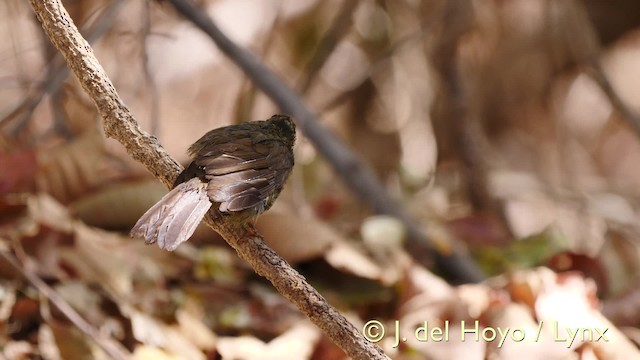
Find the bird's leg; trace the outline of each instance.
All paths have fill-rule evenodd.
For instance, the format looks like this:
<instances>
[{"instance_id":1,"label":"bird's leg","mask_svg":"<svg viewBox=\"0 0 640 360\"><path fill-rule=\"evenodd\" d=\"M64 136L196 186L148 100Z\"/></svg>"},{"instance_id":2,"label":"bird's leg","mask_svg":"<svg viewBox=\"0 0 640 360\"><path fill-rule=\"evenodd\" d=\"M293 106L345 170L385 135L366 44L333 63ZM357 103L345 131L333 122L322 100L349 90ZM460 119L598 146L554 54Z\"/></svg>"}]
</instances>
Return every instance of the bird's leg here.
<instances>
[{"instance_id":1,"label":"bird's leg","mask_svg":"<svg viewBox=\"0 0 640 360\"><path fill-rule=\"evenodd\" d=\"M242 225L243 230L245 231L246 237L254 237L258 236L258 233L256 228L255 227L254 222L247 222Z\"/></svg>"}]
</instances>

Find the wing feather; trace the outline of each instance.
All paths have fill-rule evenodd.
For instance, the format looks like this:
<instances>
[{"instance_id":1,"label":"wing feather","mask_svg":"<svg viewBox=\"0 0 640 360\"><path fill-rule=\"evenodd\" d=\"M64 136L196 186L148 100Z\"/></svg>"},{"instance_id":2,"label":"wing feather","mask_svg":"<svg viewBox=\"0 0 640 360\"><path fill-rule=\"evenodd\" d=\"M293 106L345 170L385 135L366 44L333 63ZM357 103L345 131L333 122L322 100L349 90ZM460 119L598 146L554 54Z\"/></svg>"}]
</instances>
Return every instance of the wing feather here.
<instances>
[{"instance_id":1,"label":"wing feather","mask_svg":"<svg viewBox=\"0 0 640 360\"><path fill-rule=\"evenodd\" d=\"M219 144L212 147L207 147L202 144L193 149L197 165L204 169L205 177L209 182L207 190L210 200L220 204L219 211L224 212L236 212L255 207L261 209L270 194L279 191L293 165L293 156L289 147L281 141L265 138L253 139L250 133L244 132L245 136L240 138L234 138L231 142Z\"/></svg>"}]
</instances>

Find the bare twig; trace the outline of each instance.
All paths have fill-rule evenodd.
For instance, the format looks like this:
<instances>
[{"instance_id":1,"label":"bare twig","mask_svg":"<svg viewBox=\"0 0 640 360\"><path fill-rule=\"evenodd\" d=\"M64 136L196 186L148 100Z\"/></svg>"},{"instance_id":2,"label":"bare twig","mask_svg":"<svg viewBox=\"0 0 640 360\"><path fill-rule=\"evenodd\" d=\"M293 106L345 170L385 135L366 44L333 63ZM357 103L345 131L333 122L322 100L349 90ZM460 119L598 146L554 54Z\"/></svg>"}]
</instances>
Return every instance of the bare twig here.
<instances>
[{"instance_id":1,"label":"bare twig","mask_svg":"<svg viewBox=\"0 0 640 360\"><path fill-rule=\"evenodd\" d=\"M0 118L0 128L7 127L11 121L17 122L12 131L13 135L18 134L28 125L28 121L31 117L32 113L47 93L53 94L58 91L68 75L68 69L65 65L65 62L56 54L49 62L47 70L42 80L36 88L31 89L24 99ZM100 38L109 28L113 19L117 14L125 0L115 0L105 9L99 18L87 31L87 39L90 44Z\"/></svg>"},{"instance_id":2,"label":"bare twig","mask_svg":"<svg viewBox=\"0 0 640 360\"><path fill-rule=\"evenodd\" d=\"M459 68L459 59L458 54L460 41L466 33L470 31L472 23L472 6L468 0L453 1L443 4L442 17L438 23L442 26L442 36L436 43L433 59L434 66L441 79L440 86L443 97L442 113L439 117L452 129L449 141L456 145L456 153L462 164L462 170L467 183L466 191L471 207L477 212L497 213L498 208L489 193L486 166L482 144L481 130L477 110L473 108L472 93L466 84Z\"/></svg>"},{"instance_id":3,"label":"bare twig","mask_svg":"<svg viewBox=\"0 0 640 360\"><path fill-rule=\"evenodd\" d=\"M170 187L182 167L170 158L156 140L140 129L128 108L122 102L103 69L93 54L91 47L82 37L59 0L31 0L31 4L43 27L53 43L64 56L69 66L95 104L104 122L105 133L122 143L133 158L141 162L157 177ZM378 346L369 342L336 310L292 268L258 237L246 235L243 229L232 226L221 221L215 222L209 216L206 222L222 235L243 259L247 260L259 274L268 278L281 293L290 300L353 359L389 359Z\"/></svg>"},{"instance_id":4,"label":"bare twig","mask_svg":"<svg viewBox=\"0 0 640 360\"><path fill-rule=\"evenodd\" d=\"M0 256L9 264L29 281L33 286L59 309L75 326L86 334L97 343L100 348L111 358L121 360L125 360L129 358L130 354L120 343L111 338L101 334L100 331L88 322L63 298L53 289L49 286L33 272L21 265L15 257L6 251L0 250Z\"/></svg>"},{"instance_id":5,"label":"bare twig","mask_svg":"<svg viewBox=\"0 0 640 360\"><path fill-rule=\"evenodd\" d=\"M180 14L187 18L212 38L219 48L233 61L285 112L292 116L301 130L327 159L342 178L360 198L371 206L374 212L394 216L403 222L408 232L408 247L412 255L423 264L428 264L433 257L439 269L449 280L459 282L477 282L484 279L484 274L469 257L452 249L448 254L442 253L434 248L420 225L395 201L390 198L385 188L366 164L359 160L349 148L320 124L317 116L305 104L300 96L249 52L235 44L217 27L206 13L184 0L168 0Z\"/></svg>"},{"instance_id":6,"label":"bare twig","mask_svg":"<svg viewBox=\"0 0 640 360\"><path fill-rule=\"evenodd\" d=\"M602 46L598 38L596 30L593 23L589 17L585 2L574 0L558 3L561 6L569 7L566 11L568 20L564 20L573 25L567 36L566 42L573 46L571 47L575 61L586 66L588 72L606 95L612 106L629 124L635 132L637 136L640 136L640 114L632 109L626 104L615 90L602 66L600 58L601 50Z\"/></svg>"},{"instance_id":7,"label":"bare twig","mask_svg":"<svg viewBox=\"0 0 640 360\"><path fill-rule=\"evenodd\" d=\"M637 136L640 136L640 114L633 110L623 101L614 88L603 69L599 60L595 58L588 63L591 75L606 95L612 106L629 124L636 133Z\"/></svg>"},{"instance_id":8,"label":"bare twig","mask_svg":"<svg viewBox=\"0 0 640 360\"><path fill-rule=\"evenodd\" d=\"M244 228L226 222L222 220L212 221L210 217L205 220L237 251L241 258L247 260L258 274L268 279L278 291L294 304L335 343L353 359L389 359L378 346L365 339L355 326L350 323L346 318L327 302L321 294L307 282L304 278L273 250L268 246L260 236L248 236Z\"/></svg>"},{"instance_id":9,"label":"bare twig","mask_svg":"<svg viewBox=\"0 0 640 360\"><path fill-rule=\"evenodd\" d=\"M240 85L236 102L234 105L234 116L233 123L239 123L248 118L251 118L255 105L258 89L256 89L255 85L249 78L245 77ZM261 42L259 47L255 50L265 57L266 57L276 38L276 34L274 30L279 26L280 20L280 15L278 12L275 18L270 25L269 29L265 31L266 37Z\"/></svg>"},{"instance_id":10,"label":"bare twig","mask_svg":"<svg viewBox=\"0 0 640 360\"><path fill-rule=\"evenodd\" d=\"M162 129L160 128L159 107L159 92L157 88L157 85L149 67L149 59L147 46L145 44L151 32L151 5L149 1L144 2L143 21L141 36L144 77L147 84L147 87L150 93L150 113L149 117L151 121L151 133L156 136L160 136L160 132Z\"/></svg>"},{"instance_id":11,"label":"bare twig","mask_svg":"<svg viewBox=\"0 0 640 360\"><path fill-rule=\"evenodd\" d=\"M60 1L40 1L32 0L31 4L39 20L52 42L63 55L69 67L80 82L84 89L94 102L103 120L106 135L121 141L134 159L141 162L158 178L167 186L171 186L175 178L182 168L178 163L174 161L158 143L157 139L142 131L129 110L119 97L115 89L95 57L91 47L78 31Z\"/></svg>"},{"instance_id":12,"label":"bare twig","mask_svg":"<svg viewBox=\"0 0 640 360\"><path fill-rule=\"evenodd\" d=\"M331 55L341 39L347 34L352 22L353 13L360 2L356 0L351 0L344 2L329 29L316 48L312 55L311 60L307 63L303 72L304 76L300 79L298 88L300 92L305 93L311 86L317 75Z\"/></svg>"}]
</instances>

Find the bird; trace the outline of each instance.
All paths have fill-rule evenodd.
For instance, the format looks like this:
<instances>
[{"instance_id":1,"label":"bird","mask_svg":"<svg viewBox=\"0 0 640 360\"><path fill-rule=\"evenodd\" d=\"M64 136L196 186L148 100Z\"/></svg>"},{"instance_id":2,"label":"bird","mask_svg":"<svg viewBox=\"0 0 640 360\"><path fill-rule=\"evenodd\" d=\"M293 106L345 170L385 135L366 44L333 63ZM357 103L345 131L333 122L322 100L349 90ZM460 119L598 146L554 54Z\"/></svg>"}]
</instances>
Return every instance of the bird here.
<instances>
[{"instance_id":1,"label":"bird","mask_svg":"<svg viewBox=\"0 0 640 360\"><path fill-rule=\"evenodd\" d=\"M282 190L286 181L294 166L293 148L296 137L296 126L288 115L274 115L267 120L252 121L216 128L206 133L187 150L193 160L176 179L172 190L142 215L130 232L131 237L144 238L147 244L157 243L161 249L172 251L189 239L204 216L209 212L214 219L220 219L244 226L254 224L259 215L270 208Z\"/></svg>"}]
</instances>

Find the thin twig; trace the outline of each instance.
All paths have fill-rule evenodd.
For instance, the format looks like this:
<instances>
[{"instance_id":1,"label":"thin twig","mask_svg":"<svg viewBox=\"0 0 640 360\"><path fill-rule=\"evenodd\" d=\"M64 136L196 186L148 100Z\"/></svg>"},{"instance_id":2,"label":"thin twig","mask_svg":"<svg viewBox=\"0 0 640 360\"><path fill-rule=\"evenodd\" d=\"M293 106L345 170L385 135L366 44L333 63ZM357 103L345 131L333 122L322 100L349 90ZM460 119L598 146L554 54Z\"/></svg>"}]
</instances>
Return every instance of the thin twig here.
<instances>
[{"instance_id":1,"label":"thin twig","mask_svg":"<svg viewBox=\"0 0 640 360\"><path fill-rule=\"evenodd\" d=\"M630 108L622 99L618 94L612 85L608 77L602 67L599 60L593 59L588 63L590 71L589 72L592 76L592 77L604 92L612 106L629 124L636 133L637 136L640 136L640 114Z\"/></svg>"},{"instance_id":2,"label":"thin twig","mask_svg":"<svg viewBox=\"0 0 640 360\"><path fill-rule=\"evenodd\" d=\"M148 91L150 92L150 101L149 106L150 112L149 116L151 125L150 130L154 136L160 136L161 131L159 113L159 93L155 79L151 73L149 59L148 49L146 43L151 33L151 5L149 1L145 1L143 15L141 37L143 62L142 60L145 81L146 81Z\"/></svg>"},{"instance_id":3,"label":"thin twig","mask_svg":"<svg viewBox=\"0 0 640 360\"><path fill-rule=\"evenodd\" d=\"M167 186L171 186L182 168L179 164L172 159L158 143L157 139L142 131L129 110L120 98L104 70L95 57L91 47L78 31L60 1L42 1L30 0L31 4L39 20L52 42L63 55L68 65L96 106L100 115L104 121L105 134L118 140L124 145L131 156L143 164L158 178Z\"/></svg>"},{"instance_id":4,"label":"thin twig","mask_svg":"<svg viewBox=\"0 0 640 360\"><path fill-rule=\"evenodd\" d=\"M432 258L443 275L451 281L462 282L479 282L485 278L484 274L468 256L453 249L446 254L435 249L421 226L395 201L391 199L382 183L376 177L370 167L364 163L342 142L322 126L317 117L305 104L301 97L274 73L267 68L251 53L235 44L219 29L205 12L184 0L168 0L180 14L191 21L209 36L216 43L220 50L239 66L254 82L267 95L285 112L292 116L302 131L325 157L350 188L377 213L391 215L402 221L407 229L408 237L407 246L411 254L421 263L429 265Z\"/></svg>"},{"instance_id":5,"label":"thin twig","mask_svg":"<svg viewBox=\"0 0 640 360\"><path fill-rule=\"evenodd\" d=\"M49 286L33 272L21 265L15 257L6 251L0 250L0 256L16 270L20 273L42 294L50 301L79 329L86 334L97 343L100 348L111 358L121 360L125 360L129 358L130 354L120 343L111 338L101 334L100 331L88 322L62 297L53 289Z\"/></svg>"},{"instance_id":6,"label":"thin twig","mask_svg":"<svg viewBox=\"0 0 640 360\"><path fill-rule=\"evenodd\" d=\"M614 88L602 66L601 59L602 47L592 20L590 19L587 7L582 1L572 0L573 1L558 2L559 6L565 7L564 11L565 15L564 23L568 23L570 31L565 33L565 41L572 53L573 59L576 63L584 65L587 73L591 75L598 85L606 95L612 106L629 124L635 132L637 136L640 136L640 114L629 107Z\"/></svg>"},{"instance_id":7,"label":"thin twig","mask_svg":"<svg viewBox=\"0 0 640 360\"><path fill-rule=\"evenodd\" d=\"M354 12L360 2L356 0L350 0L344 2L337 15L326 34L321 40L312 55L310 60L306 65L303 71L303 76L298 83L297 89L302 93L306 93L313 83L317 75L336 48L342 38L347 35L351 25Z\"/></svg>"},{"instance_id":8,"label":"thin twig","mask_svg":"<svg viewBox=\"0 0 640 360\"><path fill-rule=\"evenodd\" d=\"M49 62L48 67L37 87L30 90L26 97L5 114L0 117L0 128L6 127L12 122L16 123L11 132L15 135L20 133L27 126L33 112L40 103L46 94L52 94L58 91L69 74L69 70L61 57L57 53ZM114 0L101 14L98 20L86 31L88 43L92 43L102 37L110 27L113 19L117 14L125 0Z\"/></svg>"},{"instance_id":9,"label":"thin twig","mask_svg":"<svg viewBox=\"0 0 640 360\"><path fill-rule=\"evenodd\" d=\"M31 0L31 5L52 42L64 56L69 66L95 104L104 122L105 133L123 144L131 156L142 163L157 177L170 187L181 168L151 136L141 130L129 110L119 97L103 69L96 59L90 46L82 37L59 0ZM350 356L355 359L389 359L377 345L369 342L336 310L292 268L258 237L254 236L247 237L243 229L227 224L222 220L215 223L209 215L205 221L216 230L259 274L268 278L279 291L292 302Z\"/></svg>"},{"instance_id":10,"label":"thin twig","mask_svg":"<svg viewBox=\"0 0 640 360\"><path fill-rule=\"evenodd\" d=\"M253 82L249 78L245 77L240 85L234 106L234 114L233 123L239 123L251 117L256 104L256 96L258 92ZM261 42L260 47L255 50L261 54L263 58L266 57L276 38L274 29L278 27L280 20L280 13L277 13L275 18L271 24L269 29L264 32L269 35Z\"/></svg>"},{"instance_id":11,"label":"thin twig","mask_svg":"<svg viewBox=\"0 0 640 360\"><path fill-rule=\"evenodd\" d=\"M411 45L413 40L419 40L424 34L424 26L432 21L434 14L430 12L426 15L419 18L419 26L415 29L410 31L396 39L379 54L376 58L372 60L369 71L369 78L374 78L375 75L389 68L389 64L395 55L402 49ZM354 92L359 90L356 88L336 94L335 96L327 100L321 105L318 106L318 113L323 114L339 106L351 97Z\"/></svg>"},{"instance_id":12,"label":"thin twig","mask_svg":"<svg viewBox=\"0 0 640 360\"><path fill-rule=\"evenodd\" d=\"M355 326L348 321L345 317L326 301L324 297L306 281L304 277L294 269L290 265L265 243L260 236L248 235L244 228L227 222L223 219L213 221L210 216L204 220L217 231L238 253L241 257L251 264L256 273L268 279L278 291L290 301L316 325L337 345L349 356L354 359L389 359L378 346L366 340Z\"/></svg>"}]
</instances>

